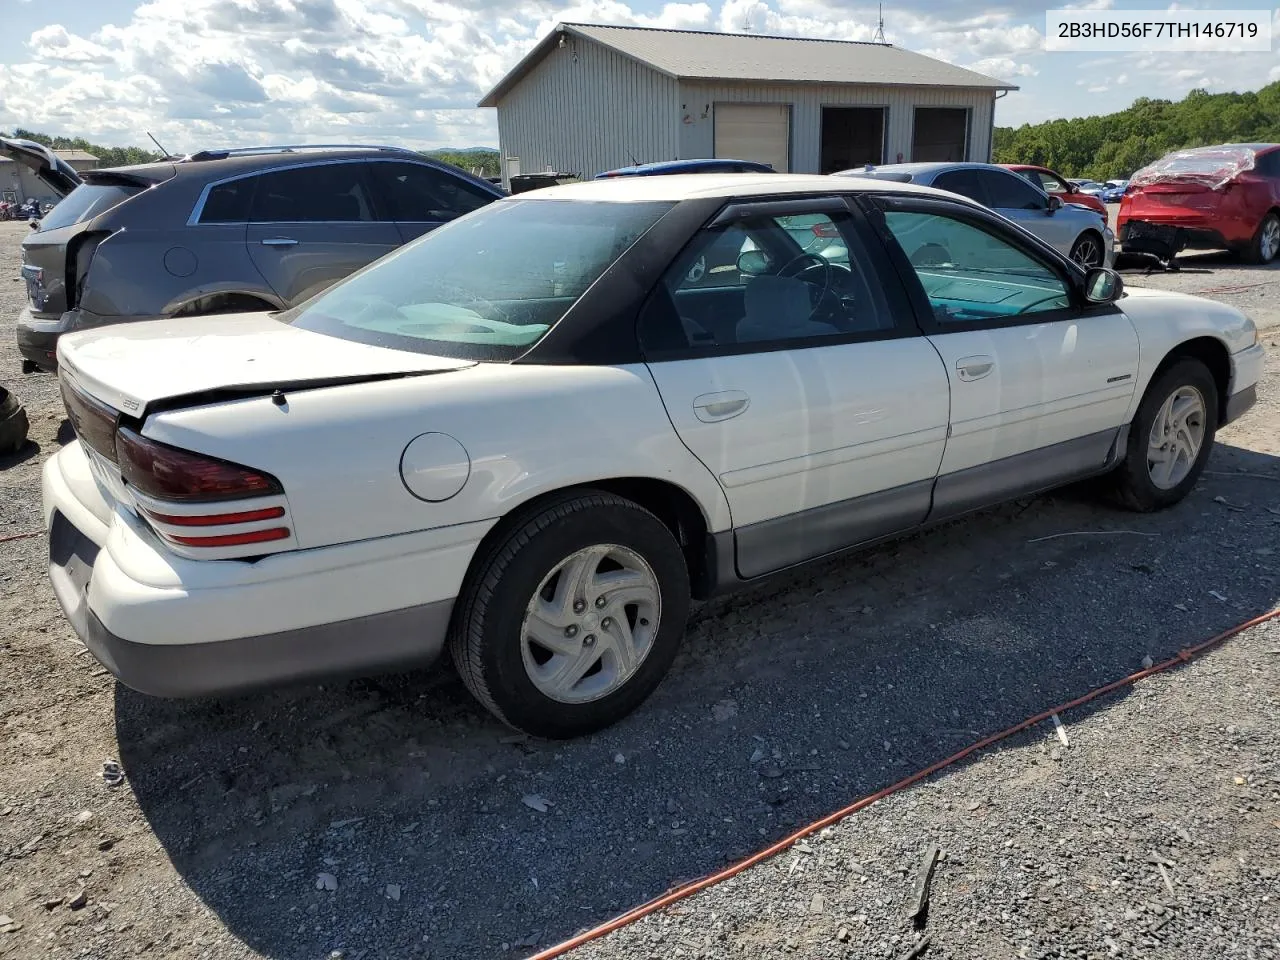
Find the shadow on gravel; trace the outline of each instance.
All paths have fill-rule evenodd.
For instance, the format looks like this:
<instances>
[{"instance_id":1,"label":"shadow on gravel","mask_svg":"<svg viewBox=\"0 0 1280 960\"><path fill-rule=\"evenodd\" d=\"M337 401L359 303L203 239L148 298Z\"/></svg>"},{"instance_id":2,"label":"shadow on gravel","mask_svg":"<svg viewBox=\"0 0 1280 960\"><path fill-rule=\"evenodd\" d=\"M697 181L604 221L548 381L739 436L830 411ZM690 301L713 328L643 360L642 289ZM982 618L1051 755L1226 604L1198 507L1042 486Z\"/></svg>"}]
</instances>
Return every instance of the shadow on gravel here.
<instances>
[{"instance_id":1,"label":"shadow on gravel","mask_svg":"<svg viewBox=\"0 0 1280 960\"><path fill-rule=\"evenodd\" d=\"M116 710L121 757L140 806L181 876L239 938L268 958L314 958L343 947L349 956L493 958L508 944L521 956L712 869L1017 721L1138 669L1144 655L1158 661L1273 606L1280 594L1275 554L1280 525L1280 459L1220 444L1199 489L1180 508L1141 517L1099 506L1078 491L1012 504L870 552L827 562L701 610L672 675L650 702L628 721L594 738L561 744L522 741L481 712L448 669L222 701L165 702L118 689ZM337 879L336 892L316 889L321 872ZM535 795L550 804L540 813L523 801ZM1081 531L1137 531L1104 535L1054 537Z\"/></svg>"},{"instance_id":2,"label":"shadow on gravel","mask_svg":"<svg viewBox=\"0 0 1280 960\"><path fill-rule=\"evenodd\" d=\"M73 427L69 420L63 419L60 424L55 437L57 443L61 446L65 446L76 439L76 435Z\"/></svg>"},{"instance_id":3,"label":"shadow on gravel","mask_svg":"<svg viewBox=\"0 0 1280 960\"><path fill-rule=\"evenodd\" d=\"M37 456L42 448L35 441L27 440L17 450L0 456L0 472L25 462Z\"/></svg>"}]
</instances>

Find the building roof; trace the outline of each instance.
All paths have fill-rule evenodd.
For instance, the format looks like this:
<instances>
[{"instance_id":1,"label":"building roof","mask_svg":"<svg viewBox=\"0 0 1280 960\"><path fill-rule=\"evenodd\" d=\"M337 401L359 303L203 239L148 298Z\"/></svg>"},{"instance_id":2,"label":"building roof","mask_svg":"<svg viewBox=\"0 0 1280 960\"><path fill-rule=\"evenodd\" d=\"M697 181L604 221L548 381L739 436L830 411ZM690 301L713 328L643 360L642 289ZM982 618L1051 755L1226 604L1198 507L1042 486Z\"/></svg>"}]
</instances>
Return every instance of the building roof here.
<instances>
[{"instance_id":1,"label":"building roof","mask_svg":"<svg viewBox=\"0 0 1280 960\"><path fill-rule=\"evenodd\" d=\"M65 150L54 150L55 155L64 160L70 162L75 162L79 161L88 162L96 162L100 159L95 155L85 151L77 149L67 149Z\"/></svg>"},{"instance_id":2,"label":"building roof","mask_svg":"<svg viewBox=\"0 0 1280 960\"><path fill-rule=\"evenodd\" d=\"M477 105L484 107L494 106L566 37L578 36L598 43L674 79L899 86L937 86L999 90L1017 90L1015 85L888 44L837 40L582 24L562 22L510 71Z\"/></svg>"}]
</instances>

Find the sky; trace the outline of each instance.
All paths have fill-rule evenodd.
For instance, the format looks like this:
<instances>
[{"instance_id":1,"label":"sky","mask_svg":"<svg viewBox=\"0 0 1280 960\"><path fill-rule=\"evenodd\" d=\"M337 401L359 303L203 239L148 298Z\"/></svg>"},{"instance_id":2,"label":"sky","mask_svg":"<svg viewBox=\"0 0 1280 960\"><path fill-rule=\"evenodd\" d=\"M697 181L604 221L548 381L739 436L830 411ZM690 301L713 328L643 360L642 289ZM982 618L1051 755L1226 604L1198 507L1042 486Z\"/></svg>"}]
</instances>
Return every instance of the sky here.
<instances>
[{"instance_id":1,"label":"sky","mask_svg":"<svg viewBox=\"0 0 1280 960\"><path fill-rule=\"evenodd\" d=\"M876 30L876 5L865 0L716 0L712 2L663 2L659 0L521 0L226 0L0 0L0 130L19 127L116 146L146 145L148 130L172 153L208 147L290 142L383 142L419 148L497 146L495 111L474 105L558 21L568 21L870 40ZM891 0L884 5L885 31L888 42L1018 84L1021 88L998 102L995 122L1001 126L1122 110L1138 97L1177 99L1196 86L1216 91L1255 89L1280 78L1280 48L1267 53L1065 53L1044 51L1045 4L1016 0ZM1218 4L1121 0L1122 9L1271 9L1271 3L1247 0ZM1078 0L1049 5L1112 8L1115 0ZM1274 10L1275 35L1280 43L1280 10Z\"/></svg>"}]
</instances>

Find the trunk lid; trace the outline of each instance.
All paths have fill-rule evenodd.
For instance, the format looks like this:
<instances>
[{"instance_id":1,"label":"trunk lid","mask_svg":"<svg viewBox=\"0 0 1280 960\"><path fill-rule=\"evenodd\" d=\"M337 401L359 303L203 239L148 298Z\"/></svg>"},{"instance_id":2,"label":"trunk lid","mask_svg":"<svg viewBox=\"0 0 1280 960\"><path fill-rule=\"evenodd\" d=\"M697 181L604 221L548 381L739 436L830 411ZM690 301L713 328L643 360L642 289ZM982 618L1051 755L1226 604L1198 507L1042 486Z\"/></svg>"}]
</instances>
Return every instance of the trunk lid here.
<instances>
[{"instance_id":1,"label":"trunk lid","mask_svg":"<svg viewBox=\"0 0 1280 960\"><path fill-rule=\"evenodd\" d=\"M0 137L0 154L31 170L44 184L60 197L64 197L73 191L82 181L80 176L70 165L60 158L48 147L28 140Z\"/></svg>"},{"instance_id":2,"label":"trunk lid","mask_svg":"<svg viewBox=\"0 0 1280 960\"><path fill-rule=\"evenodd\" d=\"M1142 200L1157 207L1173 207L1201 212L1211 212L1217 209L1230 185L1215 187L1189 179L1171 179L1130 188L1129 196L1133 201Z\"/></svg>"},{"instance_id":3,"label":"trunk lid","mask_svg":"<svg viewBox=\"0 0 1280 960\"><path fill-rule=\"evenodd\" d=\"M389 378L437 373L475 366L475 361L431 356L349 341L285 325L265 313L182 318L140 323L123 323L61 337L58 348L59 365L92 397L129 416L140 417L156 404L171 406L270 393Z\"/></svg>"}]
</instances>

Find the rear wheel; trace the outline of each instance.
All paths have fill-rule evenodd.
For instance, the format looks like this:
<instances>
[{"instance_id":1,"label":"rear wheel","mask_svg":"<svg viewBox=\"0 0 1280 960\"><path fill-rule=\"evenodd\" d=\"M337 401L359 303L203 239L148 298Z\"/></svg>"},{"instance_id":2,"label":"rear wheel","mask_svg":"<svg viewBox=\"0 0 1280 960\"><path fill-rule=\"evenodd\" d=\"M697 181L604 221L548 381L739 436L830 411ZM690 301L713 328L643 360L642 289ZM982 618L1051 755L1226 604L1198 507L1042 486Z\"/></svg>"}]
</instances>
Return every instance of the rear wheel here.
<instances>
[{"instance_id":1,"label":"rear wheel","mask_svg":"<svg viewBox=\"0 0 1280 960\"><path fill-rule=\"evenodd\" d=\"M1105 262L1105 251L1102 239L1098 234L1091 232L1086 232L1077 239L1070 252L1070 258L1075 262L1086 269L1090 269L1103 266Z\"/></svg>"},{"instance_id":2,"label":"rear wheel","mask_svg":"<svg viewBox=\"0 0 1280 960\"><path fill-rule=\"evenodd\" d=\"M630 713L656 689L671 664L685 628L690 601L688 571L679 545L660 519L631 501L603 492L584 492L547 503L518 522L480 558L460 600L451 639L452 655L465 684L481 703L509 725L536 736L567 738L601 730Z\"/></svg>"},{"instance_id":3,"label":"rear wheel","mask_svg":"<svg viewBox=\"0 0 1280 960\"><path fill-rule=\"evenodd\" d=\"M1260 264L1265 264L1270 262L1280 255L1280 216L1275 212L1270 212L1263 219L1253 239L1244 252L1245 259L1251 263Z\"/></svg>"},{"instance_id":4,"label":"rear wheel","mask_svg":"<svg viewBox=\"0 0 1280 960\"><path fill-rule=\"evenodd\" d=\"M1212 448L1218 419L1217 385L1207 367L1198 360L1187 358L1176 362L1151 384L1131 425L1125 459L1114 476L1116 493L1121 504L1136 511L1149 512L1170 506L1182 500L1194 486L1202 471Z\"/></svg>"}]
</instances>

